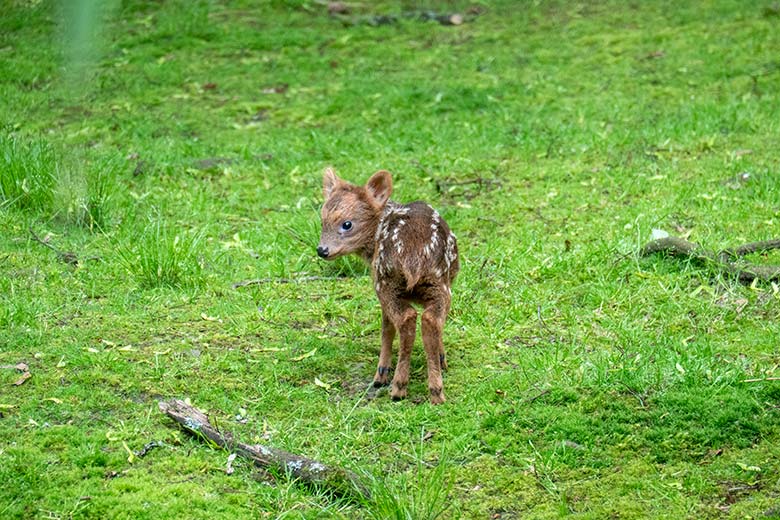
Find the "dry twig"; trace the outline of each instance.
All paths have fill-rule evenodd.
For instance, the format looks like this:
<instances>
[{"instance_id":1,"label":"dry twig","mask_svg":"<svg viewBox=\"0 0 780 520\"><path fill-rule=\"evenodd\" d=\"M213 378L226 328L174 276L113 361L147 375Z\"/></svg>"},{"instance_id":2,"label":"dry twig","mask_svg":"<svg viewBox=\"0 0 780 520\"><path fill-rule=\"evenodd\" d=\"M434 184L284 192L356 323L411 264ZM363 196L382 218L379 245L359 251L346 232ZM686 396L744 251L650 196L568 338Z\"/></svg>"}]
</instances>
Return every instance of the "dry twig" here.
<instances>
[{"instance_id":1,"label":"dry twig","mask_svg":"<svg viewBox=\"0 0 780 520\"><path fill-rule=\"evenodd\" d=\"M75 253L68 251L64 252L38 237L34 230L30 226L29 231L35 241L47 247L53 251L57 254L58 259L70 265L77 265L79 261Z\"/></svg>"},{"instance_id":2,"label":"dry twig","mask_svg":"<svg viewBox=\"0 0 780 520\"><path fill-rule=\"evenodd\" d=\"M302 276L304 277L288 278L274 278L270 277L266 278L247 280L239 282L233 283L232 286L235 289L252 285L259 285L269 283L296 283L316 281L349 280L350 278L342 276Z\"/></svg>"}]
</instances>

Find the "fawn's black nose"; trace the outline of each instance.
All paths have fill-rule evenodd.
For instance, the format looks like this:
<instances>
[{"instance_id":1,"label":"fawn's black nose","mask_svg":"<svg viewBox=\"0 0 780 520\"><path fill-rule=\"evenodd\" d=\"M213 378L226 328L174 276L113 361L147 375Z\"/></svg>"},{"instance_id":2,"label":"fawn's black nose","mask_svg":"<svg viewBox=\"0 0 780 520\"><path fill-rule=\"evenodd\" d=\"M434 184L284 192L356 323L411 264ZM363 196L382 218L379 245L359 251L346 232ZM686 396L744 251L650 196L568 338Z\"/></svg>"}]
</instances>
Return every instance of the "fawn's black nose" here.
<instances>
[{"instance_id":1,"label":"fawn's black nose","mask_svg":"<svg viewBox=\"0 0 780 520\"><path fill-rule=\"evenodd\" d=\"M319 246L317 248L317 254L322 258L327 258L329 252L327 247Z\"/></svg>"}]
</instances>

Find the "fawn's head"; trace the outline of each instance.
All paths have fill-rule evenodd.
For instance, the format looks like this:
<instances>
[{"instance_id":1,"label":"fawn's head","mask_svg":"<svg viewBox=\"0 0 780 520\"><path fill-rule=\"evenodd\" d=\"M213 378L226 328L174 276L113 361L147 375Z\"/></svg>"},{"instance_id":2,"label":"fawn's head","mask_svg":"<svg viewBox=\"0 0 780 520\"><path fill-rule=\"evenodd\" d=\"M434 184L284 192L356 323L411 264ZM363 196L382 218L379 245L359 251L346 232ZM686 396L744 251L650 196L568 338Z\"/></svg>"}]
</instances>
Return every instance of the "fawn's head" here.
<instances>
[{"instance_id":1,"label":"fawn's head","mask_svg":"<svg viewBox=\"0 0 780 520\"><path fill-rule=\"evenodd\" d=\"M374 238L381 215L392 191L392 182L390 173L384 170L374 173L364 186L356 186L339 178L332 168L326 168L323 178L323 194L325 199L321 212L322 230L317 252L320 257L330 260L351 253L358 253L367 258L373 252Z\"/></svg>"}]
</instances>

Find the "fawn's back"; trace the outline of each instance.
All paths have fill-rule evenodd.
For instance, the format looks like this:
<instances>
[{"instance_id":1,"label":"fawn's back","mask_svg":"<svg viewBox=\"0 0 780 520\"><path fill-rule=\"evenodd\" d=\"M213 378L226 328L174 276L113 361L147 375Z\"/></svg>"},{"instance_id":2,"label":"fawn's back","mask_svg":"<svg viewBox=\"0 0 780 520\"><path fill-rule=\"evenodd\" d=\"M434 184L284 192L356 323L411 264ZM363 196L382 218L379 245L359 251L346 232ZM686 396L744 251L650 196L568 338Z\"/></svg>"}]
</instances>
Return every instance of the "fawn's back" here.
<instances>
[{"instance_id":1,"label":"fawn's back","mask_svg":"<svg viewBox=\"0 0 780 520\"><path fill-rule=\"evenodd\" d=\"M438 212L424 202L415 202L403 205L388 201L381 216L374 239L376 246L372 261L376 290L389 289L408 294L412 300L417 300L416 293L423 291L428 287L445 285L449 293L451 284L459 270L459 264L456 238Z\"/></svg>"}]
</instances>

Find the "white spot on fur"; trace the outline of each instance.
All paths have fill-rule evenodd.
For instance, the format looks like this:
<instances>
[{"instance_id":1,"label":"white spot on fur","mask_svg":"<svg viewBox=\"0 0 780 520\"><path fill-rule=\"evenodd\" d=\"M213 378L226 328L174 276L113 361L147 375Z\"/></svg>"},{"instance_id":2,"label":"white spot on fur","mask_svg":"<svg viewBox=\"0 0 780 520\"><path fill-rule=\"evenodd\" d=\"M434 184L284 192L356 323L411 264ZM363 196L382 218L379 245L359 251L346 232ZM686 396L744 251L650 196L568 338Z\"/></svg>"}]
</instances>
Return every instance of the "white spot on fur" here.
<instances>
[{"instance_id":1,"label":"white spot on fur","mask_svg":"<svg viewBox=\"0 0 780 520\"><path fill-rule=\"evenodd\" d=\"M445 261L448 271L451 267L452 263L454 263L457 257L457 254L455 250L456 243L454 234L450 233L447 237L447 241L445 249Z\"/></svg>"},{"instance_id":2,"label":"white spot on fur","mask_svg":"<svg viewBox=\"0 0 780 520\"><path fill-rule=\"evenodd\" d=\"M403 253L403 244L401 240L398 235L399 230L401 226L400 224L395 227L391 238L396 250L399 255Z\"/></svg>"}]
</instances>

